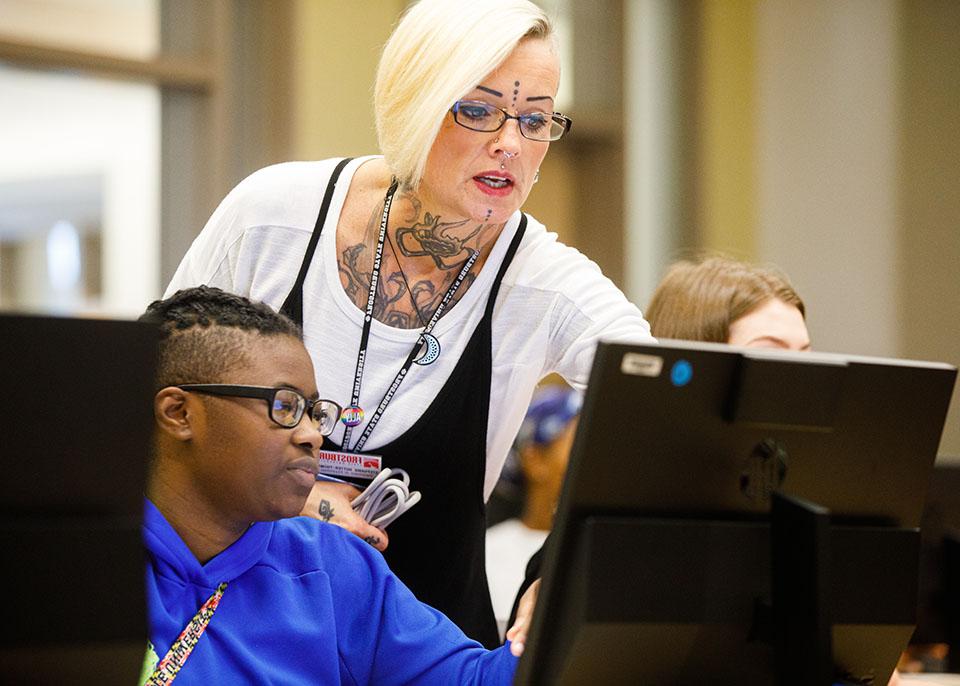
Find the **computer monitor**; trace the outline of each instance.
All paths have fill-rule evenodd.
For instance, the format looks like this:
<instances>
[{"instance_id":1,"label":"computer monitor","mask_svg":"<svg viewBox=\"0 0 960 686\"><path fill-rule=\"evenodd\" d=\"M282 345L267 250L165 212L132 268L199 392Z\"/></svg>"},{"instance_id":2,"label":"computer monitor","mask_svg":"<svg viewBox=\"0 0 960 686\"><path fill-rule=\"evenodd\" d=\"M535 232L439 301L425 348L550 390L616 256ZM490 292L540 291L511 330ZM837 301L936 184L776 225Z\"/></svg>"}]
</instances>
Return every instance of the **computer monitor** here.
<instances>
[{"instance_id":1,"label":"computer monitor","mask_svg":"<svg viewBox=\"0 0 960 686\"><path fill-rule=\"evenodd\" d=\"M778 628L789 627L783 609L800 598L791 588L819 600L817 618L829 617L827 647L840 675L884 685L911 633L915 614L919 520L956 373L950 365L840 355L736 349L723 345L666 341L659 345L600 344L597 351L543 568L543 584L516 683L768 684L778 680ZM775 493L809 502L813 525L795 535L771 534L770 508ZM789 555L807 550L813 565L789 561ZM786 543L787 564L773 554L774 542Z\"/></svg>"},{"instance_id":2,"label":"computer monitor","mask_svg":"<svg viewBox=\"0 0 960 686\"><path fill-rule=\"evenodd\" d=\"M155 326L135 322L0 314L0 548L3 552L0 620L0 682L36 684L136 684L143 663L147 637L144 580L144 556L140 529L152 424L152 403L158 336Z\"/></svg>"},{"instance_id":3,"label":"computer monitor","mask_svg":"<svg viewBox=\"0 0 960 686\"><path fill-rule=\"evenodd\" d=\"M926 646L933 644L947 644L950 650L940 666L953 673L960 671L960 460L942 455L931 475L921 525L921 545L918 614L916 629L911 639L911 644ZM930 650L926 659L936 661L936 650ZM916 653L923 654L922 648Z\"/></svg>"}]
</instances>

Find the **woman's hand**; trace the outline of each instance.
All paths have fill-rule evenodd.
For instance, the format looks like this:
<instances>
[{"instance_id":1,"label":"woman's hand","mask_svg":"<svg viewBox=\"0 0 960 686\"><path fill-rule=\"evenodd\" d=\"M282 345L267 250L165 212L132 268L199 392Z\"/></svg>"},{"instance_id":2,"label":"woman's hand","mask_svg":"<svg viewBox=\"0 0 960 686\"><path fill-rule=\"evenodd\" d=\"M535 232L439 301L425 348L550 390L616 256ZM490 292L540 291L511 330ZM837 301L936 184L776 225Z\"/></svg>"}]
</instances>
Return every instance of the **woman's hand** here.
<instances>
[{"instance_id":1,"label":"woman's hand","mask_svg":"<svg viewBox=\"0 0 960 686\"><path fill-rule=\"evenodd\" d=\"M530 624L536 604L541 581L538 577L530 586L520 599L514 624L507 632L506 637L511 643L511 653L518 658L523 653Z\"/></svg>"},{"instance_id":2,"label":"woman's hand","mask_svg":"<svg viewBox=\"0 0 960 686\"><path fill-rule=\"evenodd\" d=\"M381 552L387 548L388 537L385 531L369 524L352 509L351 502L361 492L348 484L318 481L313 487L302 511L301 515L319 519L340 526L361 538Z\"/></svg>"}]
</instances>

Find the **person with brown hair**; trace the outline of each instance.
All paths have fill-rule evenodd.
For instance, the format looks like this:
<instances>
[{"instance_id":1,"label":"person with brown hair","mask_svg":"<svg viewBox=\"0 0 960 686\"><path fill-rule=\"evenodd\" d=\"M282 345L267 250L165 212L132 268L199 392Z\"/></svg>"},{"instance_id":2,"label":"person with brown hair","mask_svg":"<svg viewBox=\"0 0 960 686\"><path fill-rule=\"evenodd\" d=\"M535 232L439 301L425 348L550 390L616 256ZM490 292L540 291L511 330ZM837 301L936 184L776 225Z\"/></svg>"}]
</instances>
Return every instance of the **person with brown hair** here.
<instances>
[{"instance_id":1,"label":"person with brown hair","mask_svg":"<svg viewBox=\"0 0 960 686\"><path fill-rule=\"evenodd\" d=\"M697 260L681 260L672 264L655 290L646 313L653 334L658 340L671 339L711 342L746 347L759 347L801 351L809 350L811 346L805 320L805 305L784 274L774 267L755 265L720 256L710 256ZM508 625L513 625L522 598L539 578L543 550L543 546L529 559L524 580L517 594ZM534 588L527 598L536 597L538 589Z\"/></svg>"},{"instance_id":2,"label":"person with brown hair","mask_svg":"<svg viewBox=\"0 0 960 686\"><path fill-rule=\"evenodd\" d=\"M659 338L712 342L749 347L771 347L795 350L809 350L810 342L805 321L805 305L784 274L774 267L755 265L719 256L710 256L696 261L682 260L671 265L655 291L646 314L653 334Z\"/></svg>"},{"instance_id":3,"label":"person with brown hair","mask_svg":"<svg viewBox=\"0 0 960 686\"><path fill-rule=\"evenodd\" d=\"M551 528L562 485L583 396L577 391L563 384L550 384L542 387L535 394L514 444L503 479L498 485L509 483L522 494L518 516L499 521L488 528L486 538L486 568L494 610L501 634L505 631L514 601L514 592L523 580L526 561L543 543Z\"/></svg>"}]
</instances>

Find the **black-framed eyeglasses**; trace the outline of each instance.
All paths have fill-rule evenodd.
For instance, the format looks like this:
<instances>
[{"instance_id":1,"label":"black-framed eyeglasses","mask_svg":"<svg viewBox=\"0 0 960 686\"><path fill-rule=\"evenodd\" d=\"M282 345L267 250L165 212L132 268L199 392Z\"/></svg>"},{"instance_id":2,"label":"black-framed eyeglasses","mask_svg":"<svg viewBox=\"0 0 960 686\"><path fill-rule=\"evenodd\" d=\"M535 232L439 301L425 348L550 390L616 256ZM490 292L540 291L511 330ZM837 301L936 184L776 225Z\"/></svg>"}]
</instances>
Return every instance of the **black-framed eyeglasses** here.
<instances>
[{"instance_id":1,"label":"black-framed eyeglasses","mask_svg":"<svg viewBox=\"0 0 960 686\"><path fill-rule=\"evenodd\" d=\"M572 127L572 119L560 113L533 112L519 115L512 115L500 108L482 101L460 100L455 102L451 110L456 123L468 129L481 132L496 132L510 119L518 120L520 133L527 139L543 142L556 141L563 137Z\"/></svg>"},{"instance_id":2,"label":"black-framed eyeglasses","mask_svg":"<svg viewBox=\"0 0 960 686\"><path fill-rule=\"evenodd\" d=\"M308 399L294 389L228 384L185 384L176 386L182 390L217 396L263 399L268 403L268 413L271 420L285 428L292 428L297 426L306 412L318 430L325 437L332 433L343 409L334 401L323 399Z\"/></svg>"}]
</instances>

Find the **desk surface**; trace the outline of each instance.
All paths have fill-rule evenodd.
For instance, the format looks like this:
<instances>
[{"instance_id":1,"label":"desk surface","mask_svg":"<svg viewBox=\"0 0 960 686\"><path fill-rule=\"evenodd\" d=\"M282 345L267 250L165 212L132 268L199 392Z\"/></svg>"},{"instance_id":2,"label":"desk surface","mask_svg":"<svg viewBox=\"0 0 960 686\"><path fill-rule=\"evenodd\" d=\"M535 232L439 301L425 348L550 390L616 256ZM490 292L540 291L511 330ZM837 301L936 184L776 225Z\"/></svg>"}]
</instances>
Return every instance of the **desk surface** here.
<instances>
[{"instance_id":1,"label":"desk surface","mask_svg":"<svg viewBox=\"0 0 960 686\"><path fill-rule=\"evenodd\" d=\"M901 673L899 677L902 686L909 686L915 684L918 686L960 686L960 674L915 673L917 674Z\"/></svg>"}]
</instances>

